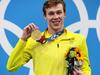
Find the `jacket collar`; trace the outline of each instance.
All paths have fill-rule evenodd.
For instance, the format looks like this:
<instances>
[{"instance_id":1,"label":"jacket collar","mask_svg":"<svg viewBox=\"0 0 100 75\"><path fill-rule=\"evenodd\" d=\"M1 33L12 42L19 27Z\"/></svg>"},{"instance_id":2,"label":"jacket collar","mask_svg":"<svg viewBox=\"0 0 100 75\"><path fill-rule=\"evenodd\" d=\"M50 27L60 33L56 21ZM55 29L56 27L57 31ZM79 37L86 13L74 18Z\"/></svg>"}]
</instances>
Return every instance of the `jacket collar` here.
<instances>
[{"instance_id":1,"label":"jacket collar","mask_svg":"<svg viewBox=\"0 0 100 75\"><path fill-rule=\"evenodd\" d=\"M61 40L59 41L65 41L66 39L66 41L70 40L74 40L75 39L73 35L71 34L75 34L73 32L69 30L64 28L64 32L61 36L57 37ZM44 38L50 38L48 37L52 36L52 34L48 33L47 29L41 34L44 36L46 37Z\"/></svg>"}]
</instances>

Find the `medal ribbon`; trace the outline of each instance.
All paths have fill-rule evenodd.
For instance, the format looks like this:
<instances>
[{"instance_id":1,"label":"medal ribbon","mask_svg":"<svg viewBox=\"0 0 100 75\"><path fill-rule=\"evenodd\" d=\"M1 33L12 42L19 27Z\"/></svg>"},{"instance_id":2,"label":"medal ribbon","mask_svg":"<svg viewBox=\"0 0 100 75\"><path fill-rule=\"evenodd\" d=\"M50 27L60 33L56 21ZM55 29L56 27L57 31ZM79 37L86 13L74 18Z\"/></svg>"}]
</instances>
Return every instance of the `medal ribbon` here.
<instances>
[{"instance_id":1,"label":"medal ribbon","mask_svg":"<svg viewBox=\"0 0 100 75\"><path fill-rule=\"evenodd\" d=\"M42 37L38 40L36 41L39 42L43 44L47 42L48 40L48 42L52 40L53 40L59 36L63 33L64 33L64 28L63 30L54 34L50 37L49 38L45 38L44 34L43 36L40 36Z\"/></svg>"}]
</instances>

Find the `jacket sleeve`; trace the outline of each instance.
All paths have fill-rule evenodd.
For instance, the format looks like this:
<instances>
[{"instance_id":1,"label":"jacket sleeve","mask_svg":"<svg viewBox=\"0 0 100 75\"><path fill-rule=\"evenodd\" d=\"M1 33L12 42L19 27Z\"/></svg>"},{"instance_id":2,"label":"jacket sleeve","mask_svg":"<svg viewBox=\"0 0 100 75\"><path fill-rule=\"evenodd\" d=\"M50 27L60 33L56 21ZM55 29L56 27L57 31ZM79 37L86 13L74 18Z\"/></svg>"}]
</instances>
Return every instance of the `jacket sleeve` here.
<instances>
[{"instance_id":1,"label":"jacket sleeve","mask_svg":"<svg viewBox=\"0 0 100 75\"><path fill-rule=\"evenodd\" d=\"M89 62L88 51L86 40L84 36L83 38L80 46L80 50L81 49L84 56L83 63L81 70L83 71L84 75L91 75L91 74L90 61Z\"/></svg>"},{"instance_id":2,"label":"jacket sleeve","mask_svg":"<svg viewBox=\"0 0 100 75\"><path fill-rule=\"evenodd\" d=\"M22 40L20 38L19 40L12 52L8 60L7 65L6 67L8 68L6 69L13 72L20 68L23 64L27 63L32 57L29 51L25 50L26 44L27 43Z\"/></svg>"}]
</instances>

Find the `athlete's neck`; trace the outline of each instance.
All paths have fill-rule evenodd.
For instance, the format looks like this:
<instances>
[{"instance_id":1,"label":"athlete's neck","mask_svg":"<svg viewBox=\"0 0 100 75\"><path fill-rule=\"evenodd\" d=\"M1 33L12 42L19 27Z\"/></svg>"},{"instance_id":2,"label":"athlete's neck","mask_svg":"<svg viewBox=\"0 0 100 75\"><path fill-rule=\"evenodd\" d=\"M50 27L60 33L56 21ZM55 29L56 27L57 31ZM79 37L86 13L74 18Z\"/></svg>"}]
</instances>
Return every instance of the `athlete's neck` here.
<instances>
[{"instance_id":1,"label":"athlete's neck","mask_svg":"<svg viewBox=\"0 0 100 75\"><path fill-rule=\"evenodd\" d=\"M48 28L48 33L53 34L54 34L63 30L65 28L63 27L59 29L54 29Z\"/></svg>"}]
</instances>

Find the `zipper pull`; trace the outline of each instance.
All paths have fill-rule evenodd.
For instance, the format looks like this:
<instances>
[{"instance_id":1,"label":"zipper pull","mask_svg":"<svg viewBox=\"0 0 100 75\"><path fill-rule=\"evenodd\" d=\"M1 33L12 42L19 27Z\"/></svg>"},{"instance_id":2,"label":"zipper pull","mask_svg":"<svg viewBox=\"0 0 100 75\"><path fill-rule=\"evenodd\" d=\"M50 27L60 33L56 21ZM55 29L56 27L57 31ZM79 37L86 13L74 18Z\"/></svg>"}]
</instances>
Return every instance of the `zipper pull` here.
<instances>
[{"instance_id":1,"label":"zipper pull","mask_svg":"<svg viewBox=\"0 0 100 75\"><path fill-rule=\"evenodd\" d=\"M57 48L59 48L59 43L57 43Z\"/></svg>"}]
</instances>

